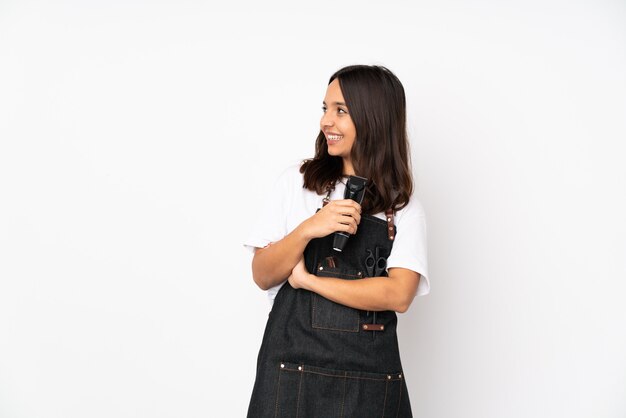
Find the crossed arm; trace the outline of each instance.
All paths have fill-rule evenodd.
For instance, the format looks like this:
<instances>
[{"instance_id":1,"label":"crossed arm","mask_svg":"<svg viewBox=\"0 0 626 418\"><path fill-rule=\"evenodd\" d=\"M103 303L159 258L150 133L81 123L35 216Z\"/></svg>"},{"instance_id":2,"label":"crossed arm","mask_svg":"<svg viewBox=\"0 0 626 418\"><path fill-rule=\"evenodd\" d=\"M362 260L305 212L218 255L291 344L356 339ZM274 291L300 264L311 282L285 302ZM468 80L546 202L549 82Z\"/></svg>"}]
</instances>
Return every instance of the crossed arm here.
<instances>
[{"instance_id":1,"label":"crossed arm","mask_svg":"<svg viewBox=\"0 0 626 418\"><path fill-rule=\"evenodd\" d=\"M287 278L292 287L309 290L335 302L357 309L374 311L391 310L398 312L405 312L414 299L421 275L411 270L402 268L389 268L389 277L374 277L357 280L346 280L335 278L318 277L309 273L306 269L302 255L306 246L311 239L325 236L333 232L342 231L355 234L360 220L360 206L351 199L331 201L314 215L303 222L284 238L268 247L256 249L252 263L253 279L260 288L266 290L282 282Z\"/></svg>"}]
</instances>

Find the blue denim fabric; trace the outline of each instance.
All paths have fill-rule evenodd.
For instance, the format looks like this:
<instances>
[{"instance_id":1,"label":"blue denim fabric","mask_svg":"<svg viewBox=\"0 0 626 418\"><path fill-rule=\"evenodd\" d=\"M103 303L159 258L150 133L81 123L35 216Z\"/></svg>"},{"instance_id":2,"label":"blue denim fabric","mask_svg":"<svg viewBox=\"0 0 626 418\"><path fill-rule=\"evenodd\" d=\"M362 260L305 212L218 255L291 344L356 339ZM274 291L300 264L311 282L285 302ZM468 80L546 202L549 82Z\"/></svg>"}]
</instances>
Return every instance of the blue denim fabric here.
<instances>
[{"instance_id":1,"label":"blue denim fabric","mask_svg":"<svg viewBox=\"0 0 626 418\"><path fill-rule=\"evenodd\" d=\"M286 282L277 295L268 320L258 358L256 379L248 411L248 418L291 417L308 418L349 417L361 418L380 417L411 418L412 414L399 354L396 331L397 319L395 312L387 311L377 313L362 311L338 304L312 292L293 288ZM351 237L343 252L332 250L333 235L312 240L304 251L305 263L308 271L319 276L336 277L348 280L358 280L372 275L367 258L373 254L385 258L390 254L393 243L388 237L386 221L363 214L357 233ZM384 331L365 331L363 325L374 323L384 325Z\"/></svg>"}]
</instances>

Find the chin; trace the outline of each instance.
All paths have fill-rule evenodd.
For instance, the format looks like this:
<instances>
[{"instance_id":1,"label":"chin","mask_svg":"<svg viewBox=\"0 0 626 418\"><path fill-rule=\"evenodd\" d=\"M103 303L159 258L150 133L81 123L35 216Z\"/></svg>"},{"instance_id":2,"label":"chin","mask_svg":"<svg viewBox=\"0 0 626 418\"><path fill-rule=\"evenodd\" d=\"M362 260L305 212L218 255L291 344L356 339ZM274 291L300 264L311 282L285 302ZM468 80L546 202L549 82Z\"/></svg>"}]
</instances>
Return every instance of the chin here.
<instances>
[{"instance_id":1,"label":"chin","mask_svg":"<svg viewBox=\"0 0 626 418\"><path fill-rule=\"evenodd\" d=\"M328 150L328 154L335 157L342 157L345 155L339 150L334 150L329 148Z\"/></svg>"}]
</instances>

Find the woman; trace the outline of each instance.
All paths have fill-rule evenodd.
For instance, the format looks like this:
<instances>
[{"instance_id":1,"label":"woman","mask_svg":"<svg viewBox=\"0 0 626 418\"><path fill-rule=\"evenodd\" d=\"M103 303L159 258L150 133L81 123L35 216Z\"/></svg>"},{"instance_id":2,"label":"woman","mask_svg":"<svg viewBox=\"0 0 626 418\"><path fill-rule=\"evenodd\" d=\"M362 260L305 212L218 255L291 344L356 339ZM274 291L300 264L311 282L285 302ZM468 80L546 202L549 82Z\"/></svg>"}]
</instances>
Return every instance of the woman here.
<instances>
[{"instance_id":1,"label":"woman","mask_svg":"<svg viewBox=\"0 0 626 418\"><path fill-rule=\"evenodd\" d=\"M395 75L383 66L356 65L343 68L331 76L325 96L314 158L289 168L281 175L263 212L246 244L254 250L252 268L255 284L268 292L273 304L258 357L257 374L248 413L251 418L278 417L412 417L411 410L399 354L396 332L397 312L406 312L416 294L428 294L424 215L422 207L412 195L413 188L409 160L404 89ZM343 198L347 180L356 175L368 179L362 204ZM332 248L335 232L349 233L349 240L341 252Z\"/></svg>"}]
</instances>

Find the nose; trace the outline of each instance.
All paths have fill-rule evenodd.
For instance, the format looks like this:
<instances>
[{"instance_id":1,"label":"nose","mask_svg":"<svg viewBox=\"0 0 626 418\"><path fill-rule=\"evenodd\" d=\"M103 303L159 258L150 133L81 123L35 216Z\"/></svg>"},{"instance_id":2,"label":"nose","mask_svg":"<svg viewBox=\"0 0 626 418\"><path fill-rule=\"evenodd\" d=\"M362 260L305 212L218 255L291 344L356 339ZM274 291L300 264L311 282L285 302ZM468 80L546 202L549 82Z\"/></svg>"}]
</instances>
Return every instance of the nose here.
<instances>
[{"instance_id":1,"label":"nose","mask_svg":"<svg viewBox=\"0 0 626 418\"><path fill-rule=\"evenodd\" d=\"M322 115L320 122L320 125L322 129L325 127L330 127L334 125L334 120L332 116L331 112L327 111Z\"/></svg>"}]
</instances>

